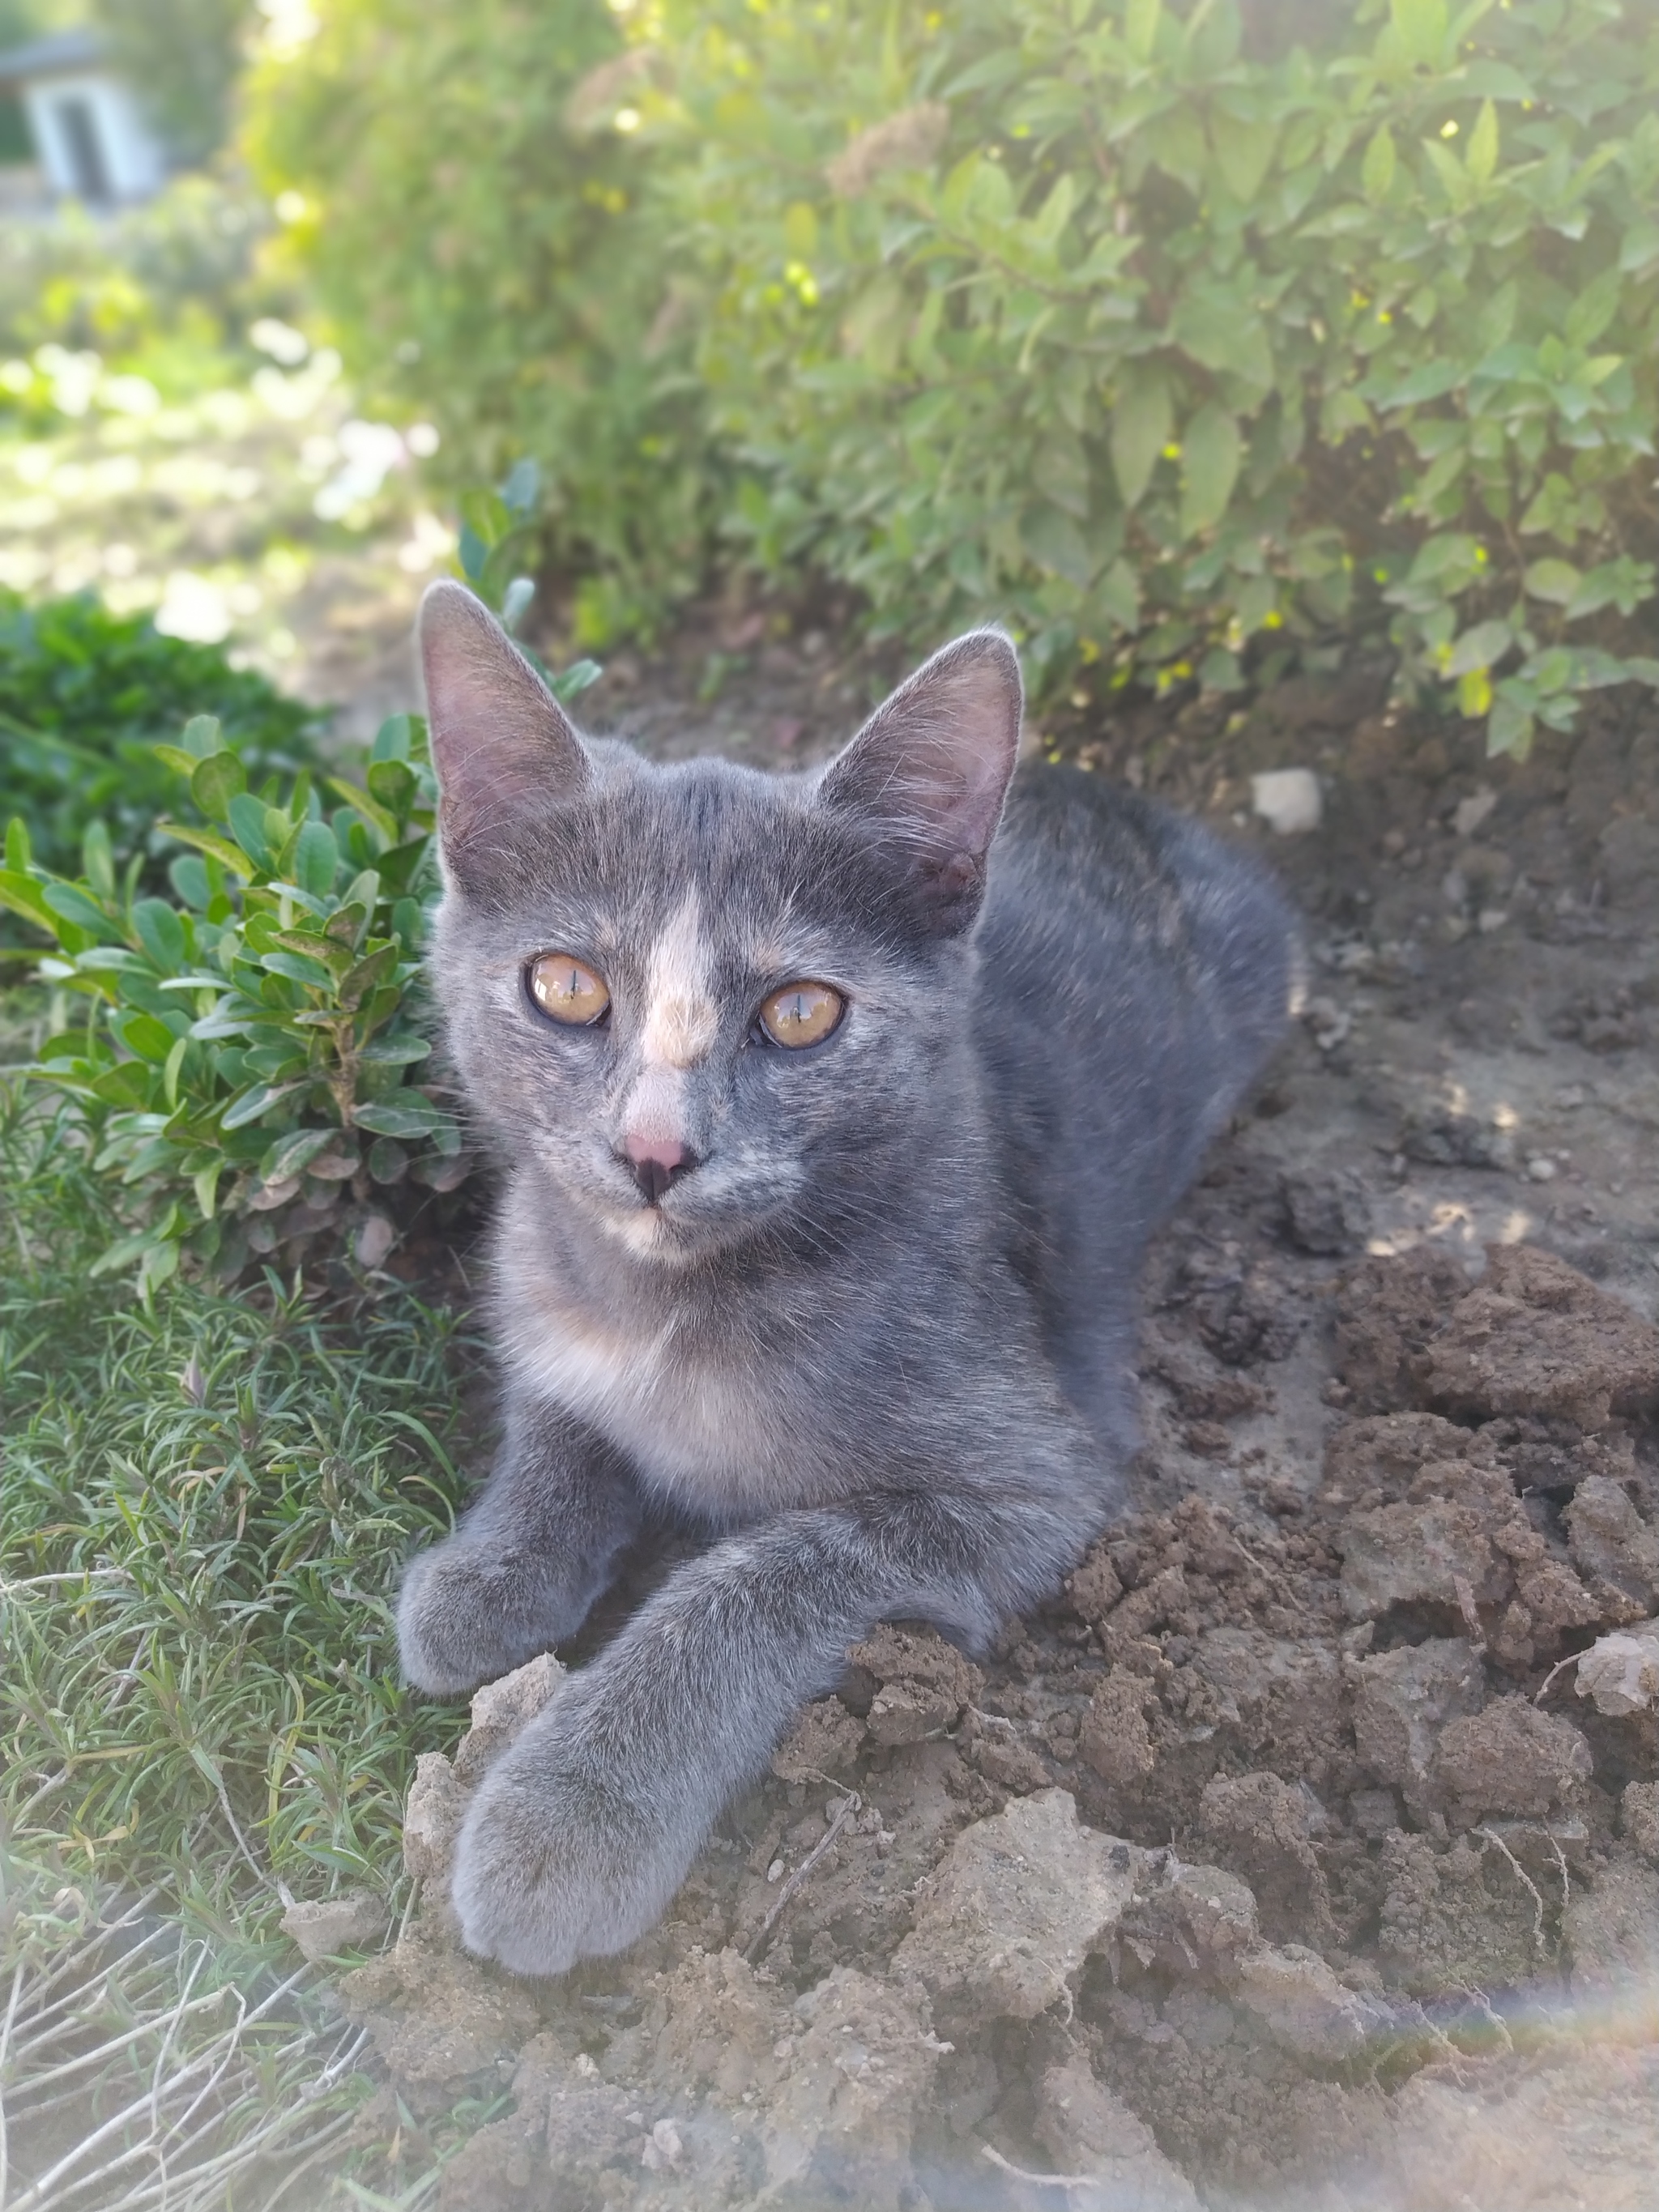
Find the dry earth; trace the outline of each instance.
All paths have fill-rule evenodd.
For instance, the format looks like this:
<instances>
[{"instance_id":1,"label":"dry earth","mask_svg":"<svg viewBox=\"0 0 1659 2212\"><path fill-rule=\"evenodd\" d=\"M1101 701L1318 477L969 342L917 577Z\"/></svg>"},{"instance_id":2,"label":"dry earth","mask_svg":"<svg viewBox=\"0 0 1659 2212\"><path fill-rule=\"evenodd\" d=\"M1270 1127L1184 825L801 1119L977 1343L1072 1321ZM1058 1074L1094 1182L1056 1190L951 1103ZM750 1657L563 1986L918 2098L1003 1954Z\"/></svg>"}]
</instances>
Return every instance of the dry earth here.
<instances>
[{"instance_id":1,"label":"dry earth","mask_svg":"<svg viewBox=\"0 0 1659 2212\"><path fill-rule=\"evenodd\" d=\"M1143 1450L1128 1513L1050 1605L975 1666L928 1631L896 1624L853 1651L841 1693L807 1711L764 1785L733 1808L663 1925L629 1955L545 1985L512 1982L456 1950L441 1901L447 1844L465 1790L561 1672L546 1661L497 1693L456 1764L423 1760L406 1845L424 1903L398 1948L343 1982L344 2005L372 2028L386 2086L360 2122L367 2181L388 2192L426 2161L422 2124L468 2093L511 2098L445 2168L445 2212L598 2212L598 2207L1328 2207L1346 2212L1632 2212L1659 2203L1659 718L1644 696L1602 695L1574 740L1551 739L1525 768L1481 761L1472 732L1389 715L1373 673L1280 686L1241 715L1210 704L1055 725L1048 741L1267 846L1306 913L1316 978L1308 1014L1156 1250L1146 1276ZM657 668L614 668L596 698L653 750L811 758L856 720L869 681L823 634L787 641L726 615ZM1324 780L1323 826L1277 839L1248 815L1250 773L1297 764ZM574 1662L663 1567L647 1558Z\"/></svg>"}]
</instances>

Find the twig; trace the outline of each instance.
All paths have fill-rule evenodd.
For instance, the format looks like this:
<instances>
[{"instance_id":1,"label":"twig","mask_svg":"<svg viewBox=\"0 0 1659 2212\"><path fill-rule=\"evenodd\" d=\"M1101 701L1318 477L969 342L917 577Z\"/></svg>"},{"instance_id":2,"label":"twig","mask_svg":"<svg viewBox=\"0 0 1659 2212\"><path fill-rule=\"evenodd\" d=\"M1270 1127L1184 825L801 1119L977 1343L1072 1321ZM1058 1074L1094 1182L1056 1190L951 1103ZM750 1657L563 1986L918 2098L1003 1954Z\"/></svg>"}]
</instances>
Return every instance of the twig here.
<instances>
[{"instance_id":1,"label":"twig","mask_svg":"<svg viewBox=\"0 0 1659 2212\"><path fill-rule=\"evenodd\" d=\"M1576 1666L1583 1654L1579 1652L1567 1654L1550 1669L1539 1690L1535 1692L1533 1702L1535 1705L1540 1703L1553 1684L1557 1675L1568 1667Z\"/></svg>"},{"instance_id":2,"label":"twig","mask_svg":"<svg viewBox=\"0 0 1659 2212\"><path fill-rule=\"evenodd\" d=\"M1534 1942L1540 1954L1544 1948L1545 1904L1540 1893L1504 1840L1490 1826L1483 1825L1476 1832L1494 1844L1507 1861L1517 1880L1526 1889L1533 1899L1534 1911Z\"/></svg>"},{"instance_id":3,"label":"twig","mask_svg":"<svg viewBox=\"0 0 1659 2212\"><path fill-rule=\"evenodd\" d=\"M744 1949L745 1961L753 1958L769 1934L789 1902L807 1879L816 1864L832 1845L848 1820L861 1808L862 1800L856 1791L845 1794L822 1839L788 1877L753 1938Z\"/></svg>"},{"instance_id":4,"label":"twig","mask_svg":"<svg viewBox=\"0 0 1659 2212\"><path fill-rule=\"evenodd\" d=\"M985 2158L1013 2179L1034 2186L1062 2189L1069 2192L1079 2190L1097 2191L1101 2186L1100 2176L1069 2176L1036 2173L1015 2165L989 2144L981 2144L981 2152Z\"/></svg>"},{"instance_id":5,"label":"twig","mask_svg":"<svg viewBox=\"0 0 1659 2212\"><path fill-rule=\"evenodd\" d=\"M1561 1845L1547 1823L1545 1831L1553 1853L1563 1885L1562 1905L1564 1913L1571 1899L1571 1884L1567 1863Z\"/></svg>"}]
</instances>

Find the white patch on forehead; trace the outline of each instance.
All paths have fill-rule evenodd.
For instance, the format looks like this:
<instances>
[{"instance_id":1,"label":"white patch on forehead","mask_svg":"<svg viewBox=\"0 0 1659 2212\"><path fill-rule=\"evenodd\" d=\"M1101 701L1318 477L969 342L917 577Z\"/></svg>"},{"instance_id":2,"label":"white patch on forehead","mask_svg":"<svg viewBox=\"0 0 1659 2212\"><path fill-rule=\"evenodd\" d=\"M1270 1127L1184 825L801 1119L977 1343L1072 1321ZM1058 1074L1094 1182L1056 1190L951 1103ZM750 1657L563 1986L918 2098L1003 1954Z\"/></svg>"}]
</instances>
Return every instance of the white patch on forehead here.
<instances>
[{"instance_id":1,"label":"white patch on forehead","mask_svg":"<svg viewBox=\"0 0 1659 2212\"><path fill-rule=\"evenodd\" d=\"M689 891L652 949L646 981L645 1018L641 1039L642 1060L647 1068L684 1069L694 1066L711 1050L718 1030L718 1015L708 979L705 946L702 939L700 905L695 891Z\"/></svg>"}]
</instances>

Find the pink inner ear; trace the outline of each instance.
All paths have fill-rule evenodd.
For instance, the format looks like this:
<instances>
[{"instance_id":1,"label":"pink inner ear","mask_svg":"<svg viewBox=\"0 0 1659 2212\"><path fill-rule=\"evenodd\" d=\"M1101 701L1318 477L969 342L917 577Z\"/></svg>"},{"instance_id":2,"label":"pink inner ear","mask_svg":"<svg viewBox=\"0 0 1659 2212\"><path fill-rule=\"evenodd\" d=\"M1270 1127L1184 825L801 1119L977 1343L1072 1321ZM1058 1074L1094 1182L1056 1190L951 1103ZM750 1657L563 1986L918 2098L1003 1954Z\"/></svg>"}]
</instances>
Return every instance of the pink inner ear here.
<instances>
[{"instance_id":1,"label":"pink inner ear","mask_svg":"<svg viewBox=\"0 0 1659 2212\"><path fill-rule=\"evenodd\" d=\"M433 757L441 787L442 833L446 849L501 830L532 805L569 801L585 787L592 770L580 738L541 679L483 605L463 586L447 579L430 586L422 604L420 636Z\"/></svg>"},{"instance_id":2,"label":"pink inner ear","mask_svg":"<svg viewBox=\"0 0 1659 2212\"><path fill-rule=\"evenodd\" d=\"M957 854L981 860L996 830L1018 753L1023 699L1018 665L1012 645L999 631L972 632L942 649L884 702L828 771L822 789L832 802L857 805L884 817L932 860L929 870L945 889L940 860Z\"/></svg>"}]
</instances>

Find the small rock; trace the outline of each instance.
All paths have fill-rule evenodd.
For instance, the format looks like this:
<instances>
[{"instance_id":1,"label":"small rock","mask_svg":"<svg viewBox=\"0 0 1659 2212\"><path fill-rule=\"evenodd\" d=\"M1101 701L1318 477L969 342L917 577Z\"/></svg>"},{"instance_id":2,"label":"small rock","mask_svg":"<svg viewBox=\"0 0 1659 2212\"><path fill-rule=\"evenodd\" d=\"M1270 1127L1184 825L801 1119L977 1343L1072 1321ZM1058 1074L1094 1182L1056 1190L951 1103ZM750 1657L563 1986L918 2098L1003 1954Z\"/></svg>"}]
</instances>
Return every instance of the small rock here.
<instances>
[{"instance_id":1,"label":"small rock","mask_svg":"<svg viewBox=\"0 0 1659 2212\"><path fill-rule=\"evenodd\" d=\"M396 1233L392 1224L387 1217L376 1213L368 1216L361 1225L356 1242L356 1256L360 1265L369 1269L380 1268L390 1255L396 1239Z\"/></svg>"},{"instance_id":2,"label":"small rock","mask_svg":"<svg viewBox=\"0 0 1659 2212\"><path fill-rule=\"evenodd\" d=\"M1484 823L1497 805L1497 793L1489 787L1482 785L1474 793L1458 802L1453 812L1452 821L1455 832L1461 838L1471 837Z\"/></svg>"},{"instance_id":3,"label":"small rock","mask_svg":"<svg viewBox=\"0 0 1659 2212\"><path fill-rule=\"evenodd\" d=\"M1287 1944L1282 1949L1263 1948L1247 1954L1239 1961L1236 1994L1238 2003L1260 2022L1273 2042L1300 2057L1322 2064L1340 2064L1359 2055L1374 2025L1370 2009L1356 1993L1344 1985L1319 1954L1301 1945Z\"/></svg>"},{"instance_id":4,"label":"small rock","mask_svg":"<svg viewBox=\"0 0 1659 2212\"><path fill-rule=\"evenodd\" d=\"M447 1758L441 1753L419 1754L404 1812L403 1838L404 1860L406 1870L432 1894L446 1894L455 1838L465 1810L465 1795Z\"/></svg>"},{"instance_id":5,"label":"small rock","mask_svg":"<svg viewBox=\"0 0 1659 2212\"><path fill-rule=\"evenodd\" d=\"M1250 776L1253 809L1279 835L1305 834L1319 829L1322 819L1322 797L1318 780L1314 772L1304 767L1257 773Z\"/></svg>"},{"instance_id":6,"label":"small rock","mask_svg":"<svg viewBox=\"0 0 1659 2212\"><path fill-rule=\"evenodd\" d=\"M1543 1182L1553 1180L1558 1172L1556 1163L1546 1156L1534 1155L1527 1161L1527 1174L1534 1182Z\"/></svg>"},{"instance_id":7,"label":"small rock","mask_svg":"<svg viewBox=\"0 0 1659 2212\"><path fill-rule=\"evenodd\" d=\"M383 1900L369 1893L358 1891L314 1902L298 1902L286 1908L281 1922L282 1930L294 1941L308 1963L317 1964L348 1951L367 1950L384 1934L388 1921Z\"/></svg>"},{"instance_id":8,"label":"small rock","mask_svg":"<svg viewBox=\"0 0 1659 2212\"><path fill-rule=\"evenodd\" d=\"M1592 1698L1599 1713L1610 1717L1624 1717L1659 1705L1659 1620L1635 1633L1616 1632L1603 1637L1578 1657L1576 1679L1577 1695Z\"/></svg>"},{"instance_id":9,"label":"small rock","mask_svg":"<svg viewBox=\"0 0 1659 2212\"><path fill-rule=\"evenodd\" d=\"M1066 1990L1088 1956L1109 1940L1129 1901L1147 1855L1124 1843L1079 1825L1073 1796L1052 1788L1012 1802L1001 1814L974 1823L958 1836L920 1905L914 1929L895 1954L894 1970L919 1977L938 2002L966 2007L978 2018L1035 2019Z\"/></svg>"},{"instance_id":10,"label":"small rock","mask_svg":"<svg viewBox=\"0 0 1659 2212\"><path fill-rule=\"evenodd\" d=\"M1486 1813L1540 1815L1575 1797L1593 1771L1590 1746L1572 1723L1540 1711L1524 1698L1505 1696L1475 1715L1449 1721L1440 1733L1433 1772L1444 1799L1457 1805L1470 1822Z\"/></svg>"},{"instance_id":11,"label":"small rock","mask_svg":"<svg viewBox=\"0 0 1659 2212\"><path fill-rule=\"evenodd\" d=\"M513 1672L480 1687L471 1702L471 1727L458 1746L454 1759L454 1776L462 1787L471 1790L510 1743L550 1701L565 1678L566 1669L551 1653L543 1653Z\"/></svg>"}]
</instances>

